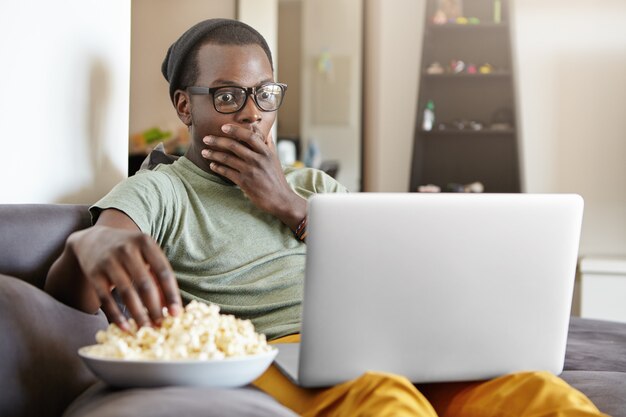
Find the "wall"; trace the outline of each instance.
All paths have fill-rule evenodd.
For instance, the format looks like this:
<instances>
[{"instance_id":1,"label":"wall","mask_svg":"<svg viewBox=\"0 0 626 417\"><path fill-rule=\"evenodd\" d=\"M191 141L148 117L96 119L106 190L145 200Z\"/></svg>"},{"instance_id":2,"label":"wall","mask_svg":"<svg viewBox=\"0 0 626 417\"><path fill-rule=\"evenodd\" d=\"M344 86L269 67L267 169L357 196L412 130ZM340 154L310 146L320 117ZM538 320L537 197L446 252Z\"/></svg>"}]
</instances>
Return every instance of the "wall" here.
<instances>
[{"instance_id":1,"label":"wall","mask_svg":"<svg viewBox=\"0 0 626 417\"><path fill-rule=\"evenodd\" d=\"M626 103L626 3L622 0L607 0L600 2L589 0L515 0L513 7L513 18L520 135L520 149L522 156L522 179L525 192L576 192L584 196L586 204L580 250L581 255L597 254L626 255L626 118L624 112ZM410 171L410 158L415 120L415 103L423 27L423 0L365 0L367 23L366 27L365 92L366 107L364 128L365 146L365 190L370 191L407 191Z\"/></svg>"},{"instance_id":2,"label":"wall","mask_svg":"<svg viewBox=\"0 0 626 417\"><path fill-rule=\"evenodd\" d=\"M364 191L406 192L409 188L411 158L413 150L413 138L417 103L425 4L425 0L365 0L364 97L363 133L364 147Z\"/></svg>"},{"instance_id":3,"label":"wall","mask_svg":"<svg viewBox=\"0 0 626 417\"><path fill-rule=\"evenodd\" d=\"M265 39L272 53L273 65L276 69L279 52L277 47L278 37L278 0L238 0L237 5L237 19L248 24L257 30Z\"/></svg>"},{"instance_id":4,"label":"wall","mask_svg":"<svg viewBox=\"0 0 626 417\"><path fill-rule=\"evenodd\" d=\"M280 71L277 80L288 84L287 96L280 109L277 123L279 136L294 137L300 137L301 89L301 42L302 2L293 0L281 0L279 5L278 48L280 52L278 59L278 67Z\"/></svg>"},{"instance_id":5,"label":"wall","mask_svg":"<svg viewBox=\"0 0 626 417\"><path fill-rule=\"evenodd\" d=\"M323 159L336 159L341 162L337 179L351 191L361 191L362 103L362 74L363 2L359 0L304 0L302 4L302 78L301 127L303 147L314 140L319 146Z\"/></svg>"},{"instance_id":6,"label":"wall","mask_svg":"<svg viewBox=\"0 0 626 417\"><path fill-rule=\"evenodd\" d=\"M3 161L0 165L0 203L91 203L108 192L112 186L124 177L127 170L128 99L130 58L130 0L67 0L59 3L41 0L0 1L0 54L3 58L0 74L0 89L4 98L0 103L0 145L3 152Z\"/></svg>"},{"instance_id":7,"label":"wall","mask_svg":"<svg viewBox=\"0 0 626 417\"><path fill-rule=\"evenodd\" d=\"M520 113L522 130L523 175L526 192L577 192L585 198L585 215L581 240L581 254L626 255L626 87L626 3L622 0L606 0L599 2L588 0L555 0L548 2L537 0L518 0L513 11L515 16Z\"/></svg>"},{"instance_id":8,"label":"wall","mask_svg":"<svg viewBox=\"0 0 626 417\"><path fill-rule=\"evenodd\" d=\"M175 132L183 126L176 114L169 97L168 85L161 72L161 64L170 45L191 26L205 19L215 17L234 18L236 14L236 2L232 0L132 0L132 55L130 101L130 133L134 134L155 127ZM128 132L125 139L128 141Z\"/></svg>"},{"instance_id":9,"label":"wall","mask_svg":"<svg viewBox=\"0 0 626 417\"><path fill-rule=\"evenodd\" d=\"M248 24L257 30L265 39L272 53L273 66L276 80L279 55L278 46L278 19L279 13L278 0L238 0L237 5L237 13L236 18L241 21ZM271 131L272 136L276 141L277 133L278 115L277 119Z\"/></svg>"}]
</instances>

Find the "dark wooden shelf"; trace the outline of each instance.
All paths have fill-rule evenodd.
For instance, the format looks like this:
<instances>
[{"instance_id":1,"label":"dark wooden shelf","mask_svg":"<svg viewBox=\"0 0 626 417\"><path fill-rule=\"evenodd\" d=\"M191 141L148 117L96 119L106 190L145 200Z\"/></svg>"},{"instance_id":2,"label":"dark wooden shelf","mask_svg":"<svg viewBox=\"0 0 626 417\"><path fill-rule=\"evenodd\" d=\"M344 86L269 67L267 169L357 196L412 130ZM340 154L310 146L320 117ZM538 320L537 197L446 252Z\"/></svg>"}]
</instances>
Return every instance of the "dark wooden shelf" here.
<instances>
[{"instance_id":1,"label":"dark wooden shelf","mask_svg":"<svg viewBox=\"0 0 626 417\"><path fill-rule=\"evenodd\" d=\"M485 74L478 73L474 74L466 73L452 73L432 74L424 71L422 75L426 78L434 80L441 79L441 80L460 79L466 80L469 79L499 79L511 77L511 71L495 71L491 73Z\"/></svg>"},{"instance_id":2,"label":"dark wooden shelf","mask_svg":"<svg viewBox=\"0 0 626 417\"><path fill-rule=\"evenodd\" d=\"M485 22L486 23L472 24L458 24L454 23L440 24L436 24L432 23L428 25L428 30L441 31L471 31L494 30L507 30L509 25L505 22L501 23Z\"/></svg>"},{"instance_id":3,"label":"dark wooden shelf","mask_svg":"<svg viewBox=\"0 0 626 417\"><path fill-rule=\"evenodd\" d=\"M426 0L425 24L422 48L419 90L417 101L417 113L409 191L416 191L420 185L434 184L444 188L449 182L462 184L479 181L485 185L485 192L521 192L516 105L515 77L511 49L511 29L508 18L511 0L501 0L502 23L493 22L494 8L493 0L475 0L463 2L462 11L466 16L479 18L482 23L476 24L445 23L439 26L432 21L442 4L436 0ZM458 73L448 72L449 66L455 60L462 60L466 65L473 64L478 68L488 62L494 71L487 74L462 72ZM434 105L435 120L432 131L423 130L425 110L431 100ZM483 124L483 130L464 129L456 129L455 121L476 121ZM446 71L440 74L427 73L427 69L435 62L440 63ZM500 123L511 128L503 129L491 129L492 123ZM439 130L439 125L450 127Z\"/></svg>"},{"instance_id":4,"label":"dark wooden shelf","mask_svg":"<svg viewBox=\"0 0 626 417\"><path fill-rule=\"evenodd\" d=\"M465 130L445 129L441 130L435 130L429 131L421 130L420 133L426 137L449 136L456 136L460 137L467 136L483 136L512 135L516 133L514 129L491 129L473 130L469 129Z\"/></svg>"}]
</instances>

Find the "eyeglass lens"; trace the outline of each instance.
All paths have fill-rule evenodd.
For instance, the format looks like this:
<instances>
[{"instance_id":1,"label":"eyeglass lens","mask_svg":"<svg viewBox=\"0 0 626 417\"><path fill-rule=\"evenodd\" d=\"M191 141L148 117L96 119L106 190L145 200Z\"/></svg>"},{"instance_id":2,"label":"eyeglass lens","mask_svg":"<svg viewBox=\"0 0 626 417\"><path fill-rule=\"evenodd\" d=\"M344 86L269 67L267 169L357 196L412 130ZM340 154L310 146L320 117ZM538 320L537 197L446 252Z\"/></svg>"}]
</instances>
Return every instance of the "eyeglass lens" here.
<instances>
[{"instance_id":1,"label":"eyeglass lens","mask_svg":"<svg viewBox=\"0 0 626 417\"><path fill-rule=\"evenodd\" d=\"M233 87L221 87L213 93L215 107L217 111L225 113L231 113L239 111L245 104L248 95L248 91L241 87ZM282 86L275 84L267 84L253 90L255 102L260 109L266 111L276 111L281 105L284 92Z\"/></svg>"}]
</instances>

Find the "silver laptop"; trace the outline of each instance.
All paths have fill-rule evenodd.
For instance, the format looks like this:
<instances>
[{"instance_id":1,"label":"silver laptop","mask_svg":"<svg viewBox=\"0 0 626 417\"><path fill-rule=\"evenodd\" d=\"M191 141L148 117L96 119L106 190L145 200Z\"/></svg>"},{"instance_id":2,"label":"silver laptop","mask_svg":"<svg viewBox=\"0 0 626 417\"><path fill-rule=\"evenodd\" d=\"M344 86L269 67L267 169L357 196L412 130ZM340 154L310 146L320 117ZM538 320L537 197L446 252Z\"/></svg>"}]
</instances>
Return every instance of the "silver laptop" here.
<instances>
[{"instance_id":1,"label":"silver laptop","mask_svg":"<svg viewBox=\"0 0 626 417\"><path fill-rule=\"evenodd\" d=\"M584 201L577 195L505 194L480 194L356 193L317 195L310 200L301 338L300 344L280 344L276 362L280 369L299 385L307 387L329 386L355 378L369 370L401 374L416 383L486 379L517 371L547 370L559 375L563 368Z\"/></svg>"}]
</instances>

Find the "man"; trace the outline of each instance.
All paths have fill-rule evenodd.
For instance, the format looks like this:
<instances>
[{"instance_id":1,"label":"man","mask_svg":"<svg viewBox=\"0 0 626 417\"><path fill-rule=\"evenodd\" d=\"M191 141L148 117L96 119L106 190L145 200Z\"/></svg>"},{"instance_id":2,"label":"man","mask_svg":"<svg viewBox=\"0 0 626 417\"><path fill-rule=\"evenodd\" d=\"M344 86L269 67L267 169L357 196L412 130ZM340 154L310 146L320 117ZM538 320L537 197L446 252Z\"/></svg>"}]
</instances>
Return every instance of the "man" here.
<instances>
[{"instance_id":1,"label":"man","mask_svg":"<svg viewBox=\"0 0 626 417\"><path fill-rule=\"evenodd\" d=\"M126 329L129 325L110 293L116 288L132 316L140 325L160 324L163 306L178 315L183 301L197 299L218 304L224 312L252 320L258 330L272 340L298 340L306 229L306 198L317 192L346 192L345 188L320 171L285 169L279 163L270 132L287 87L274 81L271 54L264 40L254 29L235 20L215 19L199 23L187 31L169 49L161 70L169 82L171 99L181 121L188 126L192 140L186 155L170 165L160 166L153 171L140 173L120 184L91 209L95 227L70 235L66 248L49 273L45 289L61 301L87 312L96 312L100 306L111 320ZM516 374L481 383L426 386L430 401L403 377L370 372L355 380L324 390L305 390L291 384L273 367L255 384L298 413L305 415L435 415L503 415L548 415L557 409L563 415L601 415L585 396L548 373Z\"/></svg>"},{"instance_id":2,"label":"man","mask_svg":"<svg viewBox=\"0 0 626 417\"><path fill-rule=\"evenodd\" d=\"M101 305L108 317L124 328L128 324L110 294L112 287L117 288L130 313L141 326L162 319L162 297L175 314L181 308L179 285L187 301L194 298L218 303L225 312L252 319L256 326L271 338L298 332L305 245L294 234L306 218L306 198L315 192L346 191L343 187L319 171L281 168L270 133L287 86L274 82L270 52L262 37L245 26L228 20L213 20L199 24L171 47L163 66L164 75L170 80L171 98L181 121L190 128L191 144L185 155L170 166L158 167L154 172L140 173L121 184L91 209L97 224L94 228L75 234L69 239L66 251L50 272L47 290L58 298L84 311L95 312ZM75 275L72 283L65 282L65 277ZM79 267L80 274L66 273ZM203 36L212 39L209 43L202 41Z\"/></svg>"}]
</instances>

